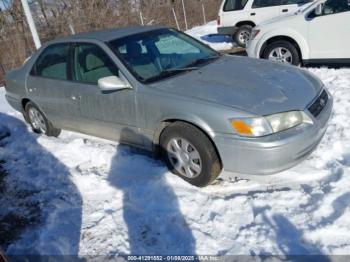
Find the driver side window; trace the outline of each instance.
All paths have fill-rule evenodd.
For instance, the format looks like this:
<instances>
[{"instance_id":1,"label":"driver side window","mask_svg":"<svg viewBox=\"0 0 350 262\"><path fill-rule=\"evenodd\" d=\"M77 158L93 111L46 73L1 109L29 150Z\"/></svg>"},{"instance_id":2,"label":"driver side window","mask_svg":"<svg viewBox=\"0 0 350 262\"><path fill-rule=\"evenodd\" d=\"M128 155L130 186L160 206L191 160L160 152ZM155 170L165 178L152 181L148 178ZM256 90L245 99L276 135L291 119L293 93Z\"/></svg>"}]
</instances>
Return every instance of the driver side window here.
<instances>
[{"instance_id":1,"label":"driver side window","mask_svg":"<svg viewBox=\"0 0 350 262\"><path fill-rule=\"evenodd\" d=\"M110 57L98 46L94 44L85 43L81 44L80 43L75 45L74 50L74 69L73 80L79 82L90 84L97 84L99 79L110 76L118 76L119 74L118 69Z\"/></svg>"}]
</instances>

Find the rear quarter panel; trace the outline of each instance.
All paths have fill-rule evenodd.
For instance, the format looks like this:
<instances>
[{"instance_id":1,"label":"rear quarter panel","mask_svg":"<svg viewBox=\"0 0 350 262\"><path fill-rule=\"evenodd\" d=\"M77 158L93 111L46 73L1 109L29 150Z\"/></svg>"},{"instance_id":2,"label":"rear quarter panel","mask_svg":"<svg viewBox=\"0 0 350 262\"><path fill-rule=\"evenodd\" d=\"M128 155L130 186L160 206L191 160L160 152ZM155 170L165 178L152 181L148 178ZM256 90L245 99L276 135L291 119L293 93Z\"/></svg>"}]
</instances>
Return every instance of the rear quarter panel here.
<instances>
[{"instance_id":1,"label":"rear quarter panel","mask_svg":"<svg viewBox=\"0 0 350 262\"><path fill-rule=\"evenodd\" d=\"M251 21L255 23L256 23L256 21L255 17L251 17L250 14L251 7L253 2L253 0L248 0L247 4L246 5L243 10L229 11L224 11L224 5L226 1L227 0L224 0L222 3L219 14L221 23L220 27L225 27L234 26L238 23L244 21Z\"/></svg>"},{"instance_id":2,"label":"rear quarter panel","mask_svg":"<svg viewBox=\"0 0 350 262\"><path fill-rule=\"evenodd\" d=\"M27 78L31 69L37 58L40 54L46 47L45 45L42 47L28 59L25 62L20 68L12 70L6 74L5 79L6 83L5 87L6 91L6 98L9 103L12 107L18 111L23 112L22 104L22 100L26 98L30 99L26 84Z\"/></svg>"},{"instance_id":3,"label":"rear quarter panel","mask_svg":"<svg viewBox=\"0 0 350 262\"><path fill-rule=\"evenodd\" d=\"M22 66L22 68L14 70L11 71L7 73L5 78L6 82L5 88L6 90L6 98L9 103L12 107L18 111L22 111L22 109L21 102L24 97L26 97L26 87L25 89L26 74L24 69Z\"/></svg>"}]
</instances>

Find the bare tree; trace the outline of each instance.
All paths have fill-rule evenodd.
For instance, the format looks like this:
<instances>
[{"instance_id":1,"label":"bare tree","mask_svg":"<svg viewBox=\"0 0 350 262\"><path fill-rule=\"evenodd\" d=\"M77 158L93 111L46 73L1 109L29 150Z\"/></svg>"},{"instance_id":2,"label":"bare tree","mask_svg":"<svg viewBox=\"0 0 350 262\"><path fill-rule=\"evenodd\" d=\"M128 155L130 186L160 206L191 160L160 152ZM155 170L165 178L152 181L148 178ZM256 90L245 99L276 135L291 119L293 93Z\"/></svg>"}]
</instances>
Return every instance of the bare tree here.
<instances>
[{"instance_id":1,"label":"bare tree","mask_svg":"<svg viewBox=\"0 0 350 262\"><path fill-rule=\"evenodd\" d=\"M38 29L40 37L43 42L65 35L71 34L70 26L72 26L77 33L97 30L107 28L114 28L135 25L140 25L140 13L141 11L146 25L163 25L176 28L176 23L173 15L172 8L174 8L177 15L181 29L185 28L182 12L181 0L72 0L31 0L30 3L36 25ZM22 64L26 57L35 49L23 12L20 0L0 0L6 10L0 11L0 86L4 76L4 72ZM189 27L203 24L202 1L206 7L206 16L208 21L216 19L217 13L221 0L185 0L185 5Z\"/></svg>"}]
</instances>

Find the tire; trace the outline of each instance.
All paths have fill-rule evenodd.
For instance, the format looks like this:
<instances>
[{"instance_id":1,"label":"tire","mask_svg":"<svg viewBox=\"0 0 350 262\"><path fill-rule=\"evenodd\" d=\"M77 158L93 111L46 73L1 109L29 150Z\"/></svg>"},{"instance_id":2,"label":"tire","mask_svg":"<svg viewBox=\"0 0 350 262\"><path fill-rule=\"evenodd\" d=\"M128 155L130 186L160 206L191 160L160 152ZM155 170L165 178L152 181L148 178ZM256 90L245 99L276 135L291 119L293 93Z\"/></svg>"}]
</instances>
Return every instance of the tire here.
<instances>
[{"instance_id":1,"label":"tire","mask_svg":"<svg viewBox=\"0 0 350 262\"><path fill-rule=\"evenodd\" d=\"M246 47L246 43L248 42L252 29L252 26L248 25L241 25L236 32L233 37L233 40L241 47Z\"/></svg>"},{"instance_id":2,"label":"tire","mask_svg":"<svg viewBox=\"0 0 350 262\"><path fill-rule=\"evenodd\" d=\"M182 122L175 122L167 127L162 133L160 138L161 154L169 169L172 172L191 184L200 187L204 187L212 183L219 175L221 173L222 167L219 157L212 143L204 133L192 125ZM177 155L176 151L176 147L181 153ZM187 175L192 172L192 177ZM188 168L183 168L187 165Z\"/></svg>"},{"instance_id":3,"label":"tire","mask_svg":"<svg viewBox=\"0 0 350 262\"><path fill-rule=\"evenodd\" d=\"M273 42L266 47L263 53L263 58L268 60L280 62L289 64L297 66L301 64L301 58L297 49L291 42L283 40L281 40ZM277 51L279 50L283 50L281 52ZM289 52L284 52L287 51ZM272 58L275 57L277 58Z\"/></svg>"},{"instance_id":4,"label":"tire","mask_svg":"<svg viewBox=\"0 0 350 262\"><path fill-rule=\"evenodd\" d=\"M57 137L60 135L61 131L60 129L55 128L52 124L46 117L43 113L34 103L30 102L28 102L25 107L25 112L26 116L25 117L28 121L32 128L33 132L40 134L44 134L48 136ZM37 124L39 120L40 124ZM37 121L34 120L36 119Z\"/></svg>"}]
</instances>

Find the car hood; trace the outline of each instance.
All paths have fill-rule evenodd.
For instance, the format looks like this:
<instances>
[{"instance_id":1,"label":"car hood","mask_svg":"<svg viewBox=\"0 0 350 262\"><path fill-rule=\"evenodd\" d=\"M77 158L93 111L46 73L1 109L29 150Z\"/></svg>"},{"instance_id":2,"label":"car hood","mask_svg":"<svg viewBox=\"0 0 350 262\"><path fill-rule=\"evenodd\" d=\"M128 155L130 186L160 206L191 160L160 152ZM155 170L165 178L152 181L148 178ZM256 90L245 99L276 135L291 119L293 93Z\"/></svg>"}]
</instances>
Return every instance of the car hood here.
<instances>
[{"instance_id":1,"label":"car hood","mask_svg":"<svg viewBox=\"0 0 350 262\"><path fill-rule=\"evenodd\" d=\"M199 69L152 84L153 87L174 94L234 108L257 115L265 115L294 110L303 110L320 92L322 88L322 83L316 78L306 71L290 66L264 60L260 60L236 56L223 56L223 57Z\"/></svg>"}]
</instances>

